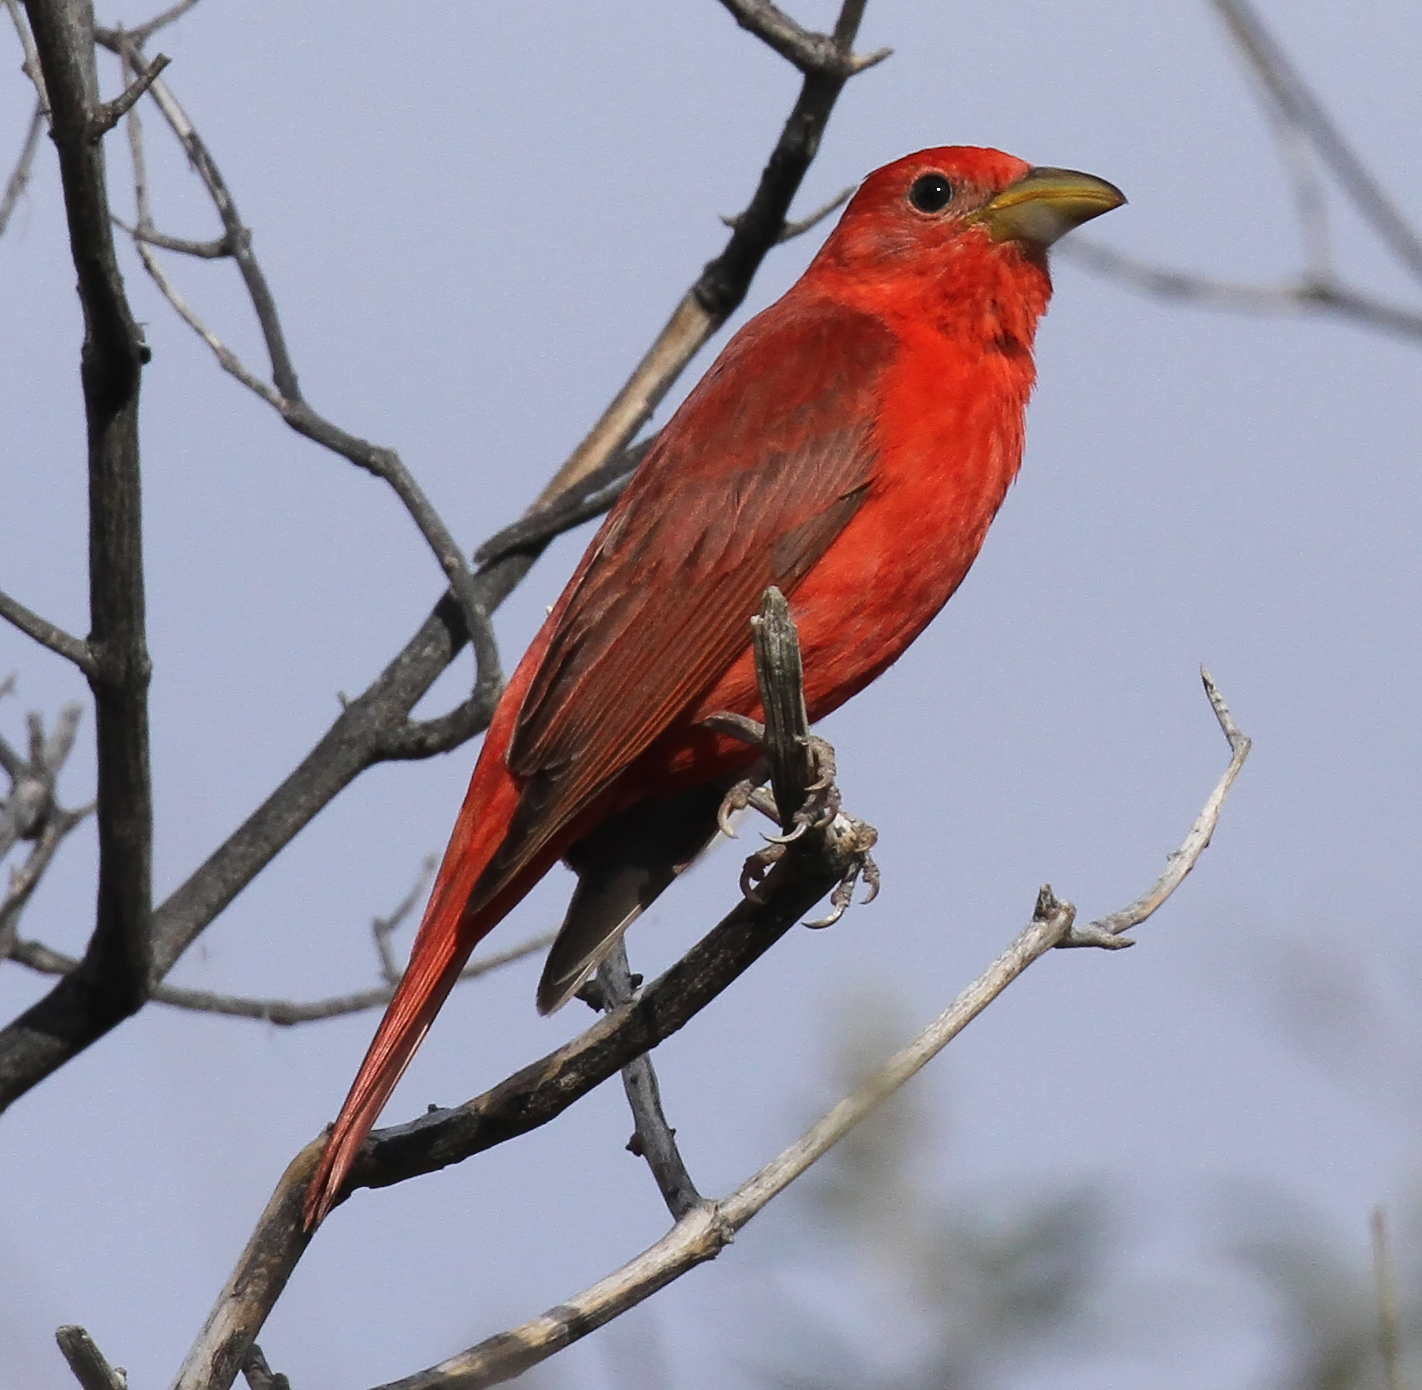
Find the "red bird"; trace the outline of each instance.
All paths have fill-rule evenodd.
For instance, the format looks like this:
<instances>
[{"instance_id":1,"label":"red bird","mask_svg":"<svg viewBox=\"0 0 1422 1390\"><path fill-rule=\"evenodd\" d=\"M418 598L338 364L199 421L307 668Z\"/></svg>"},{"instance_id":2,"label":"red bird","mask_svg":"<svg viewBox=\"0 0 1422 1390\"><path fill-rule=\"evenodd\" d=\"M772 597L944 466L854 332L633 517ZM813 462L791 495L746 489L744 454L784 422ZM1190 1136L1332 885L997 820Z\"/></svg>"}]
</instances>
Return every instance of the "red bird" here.
<instances>
[{"instance_id":1,"label":"red bird","mask_svg":"<svg viewBox=\"0 0 1422 1390\"><path fill-rule=\"evenodd\" d=\"M744 326L664 428L514 673L492 720L403 977L348 1094L305 1200L308 1230L329 1212L362 1144L474 948L561 858L580 878L537 990L544 1014L567 1001L628 925L714 836L722 796L758 757L755 750L702 724L715 711L760 715L748 624L769 584L785 591L800 632L809 718L823 718L891 665L959 587L1021 463L1024 409L1034 381L1033 335L1052 291L1044 250L1066 231L1125 202L1114 185L1075 171L1033 167L999 151L951 146L915 153L870 174L810 267L783 298Z\"/></svg>"}]
</instances>

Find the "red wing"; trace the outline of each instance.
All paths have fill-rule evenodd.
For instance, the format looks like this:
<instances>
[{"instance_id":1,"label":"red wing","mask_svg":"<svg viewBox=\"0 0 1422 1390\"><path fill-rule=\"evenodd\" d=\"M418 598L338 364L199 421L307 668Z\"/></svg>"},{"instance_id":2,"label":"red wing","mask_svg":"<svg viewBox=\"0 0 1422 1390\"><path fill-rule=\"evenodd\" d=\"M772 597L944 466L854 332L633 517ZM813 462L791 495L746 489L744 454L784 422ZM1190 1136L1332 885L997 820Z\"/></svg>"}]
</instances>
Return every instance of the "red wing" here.
<instances>
[{"instance_id":1,"label":"red wing","mask_svg":"<svg viewBox=\"0 0 1422 1390\"><path fill-rule=\"evenodd\" d=\"M555 629L521 708L507 754L508 767L526 783L507 841L478 886L477 899L486 900L587 806L594 797L705 693L750 643L749 619L772 582L790 594L858 509L872 479L878 379L894 353L894 340L880 321L822 301L801 308L782 305L746 327L675 415L591 546L554 614Z\"/></svg>"}]
</instances>

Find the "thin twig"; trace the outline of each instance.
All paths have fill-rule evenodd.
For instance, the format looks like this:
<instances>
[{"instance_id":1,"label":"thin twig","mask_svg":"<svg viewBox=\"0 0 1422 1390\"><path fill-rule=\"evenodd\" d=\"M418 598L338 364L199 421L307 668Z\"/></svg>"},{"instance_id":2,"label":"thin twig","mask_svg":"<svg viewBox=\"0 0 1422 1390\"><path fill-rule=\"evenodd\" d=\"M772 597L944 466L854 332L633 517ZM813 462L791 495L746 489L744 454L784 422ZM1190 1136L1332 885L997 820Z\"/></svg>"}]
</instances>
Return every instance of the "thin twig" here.
<instances>
[{"instance_id":1,"label":"thin twig","mask_svg":"<svg viewBox=\"0 0 1422 1390\"><path fill-rule=\"evenodd\" d=\"M91 803L75 810L56 809L47 819L25 863L10 872L9 887L0 905L0 958L17 957L21 944L17 939L18 924L24 909L50 865L60 845L69 833L94 812L95 806ZM62 972L50 972L68 974L79 966L78 960L66 957L66 969Z\"/></svg>"},{"instance_id":2,"label":"thin twig","mask_svg":"<svg viewBox=\"0 0 1422 1390\"><path fill-rule=\"evenodd\" d=\"M760 263L784 230L787 214L845 82L857 72L889 55L888 49L862 59L853 54L853 46L866 0L844 0L832 36L814 35L813 54L801 45L785 56L805 73L803 86L749 205L738 218L727 246L705 269L673 312L670 320L602 416L539 496L536 507L565 492L633 438L697 351L739 306ZM736 2L727 4L736 18L772 48L807 32L769 5Z\"/></svg>"},{"instance_id":3,"label":"thin twig","mask_svg":"<svg viewBox=\"0 0 1422 1390\"><path fill-rule=\"evenodd\" d=\"M141 25L135 26L127 31L131 41L140 48L151 38L153 34L173 23L194 7L198 0L179 0L176 4Z\"/></svg>"},{"instance_id":4,"label":"thin twig","mask_svg":"<svg viewBox=\"0 0 1422 1390\"><path fill-rule=\"evenodd\" d=\"M91 142L97 142L114 127L151 87L158 76L172 61L168 56L159 53L150 64L137 66L133 80L117 98L110 102L100 104L92 113L89 126L89 138Z\"/></svg>"},{"instance_id":5,"label":"thin twig","mask_svg":"<svg viewBox=\"0 0 1422 1390\"><path fill-rule=\"evenodd\" d=\"M57 777L72 748L83 708L75 702L65 705L56 720L53 734L46 738L38 713L30 716L31 746L28 760L22 759L4 740L0 738L0 760L11 779L10 791L0 807L0 861L4 858L16 842L23 839L37 839L49 817L58 811L55 795Z\"/></svg>"},{"instance_id":6,"label":"thin twig","mask_svg":"<svg viewBox=\"0 0 1422 1390\"><path fill-rule=\"evenodd\" d=\"M1157 296L1179 299L1217 308L1265 314L1314 312L1327 314L1411 338L1422 338L1422 314L1339 286L1305 281L1277 286L1262 286L1226 281L1158 266L1087 239L1074 237L1062 242L1055 254L1075 261L1096 273Z\"/></svg>"},{"instance_id":7,"label":"thin twig","mask_svg":"<svg viewBox=\"0 0 1422 1390\"><path fill-rule=\"evenodd\" d=\"M1379 1206L1372 1213L1371 1226L1379 1326L1379 1346L1387 1390L1404 1390L1402 1367L1396 1285L1391 1255L1386 1212Z\"/></svg>"},{"instance_id":8,"label":"thin twig","mask_svg":"<svg viewBox=\"0 0 1422 1390\"><path fill-rule=\"evenodd\" d=\"M28 185L46 118L45 109L42 102L37 98L27 132L18 158L0 199L0 235L4 234L14 210Z\"/></svg>"},{"instance_id":9,"label":"thin twig","mask_svg":"<svg viewBox=\"0 0 1422 1390\"><path fill-rule=\"evenodd\" d=\"M116 225L137 241L200 259L222 259L232 256L231 248L225 236L205 241L200 241L167 235L151 229L128 224L116 215L113 220Z\"/></svg>"},{"instance_id":10,"label":"thin twig","mask_svg":"<svg viewBox=\"0 0 1422 1390\"><path fill-rule=\"evenodd\" d=\"M0 590L0 616L41 645L72 662L87 676L94 673L94 659L92 650L87 642L72 635L32 611L4 592Z\"/></svg>"},{"instance_id":11,"label":"thin twig","mask_svg":"<svg viewBox=\"0 0 1422 1390\"><path fill-rule=\"evenodd\" d=\"M24 55L22 70L35 87L38 102L46 117L49 113L49 102L42 69L32 33L17 0L4 0L17 33Z\"/></svg>"},{"instance_id":12,"label":"thin twig","mask_svg":"<svg viewBox=\"0 0 1422 1390\"><path fill-rule=\"evenodd\" d=\"M634 1133L626 1148L636 1156L645 1158L673 1220L679 1220L703 1201L687 1169L675 1141L675 1130L669 1125L662 1107L659 1084L650 1056L643 1053L621 1069L624 1088L634 1119ZM636 985L630 971L624 941L621 937L596 971L602 1008L608 1013L632 1001Z\"/></svg>"},{"instance_id":13,"label":"thin twig","mask_svg":"<svg viewBox=\"0 0 1422 1390\"><path fill-rule=\"evenodd\" d=\"M270 404L294 430L384 481L396 494L439 563L463 611L477 661L476 692L493 693L502 688L502 671L488 614L481 605L468 562L433 504L395 451L352 435L321 415L305 400L285 337L276 300L253 249L251 235L209 150L165 82L151 81L153 97L205 185L224 227L223 240L243 279L267 347L275 390L259 381L184 302L149 249L152 218L141 209L135 242L148 272L176 310L210 346L224 369ZM102 31L100 38L121 55L132 68L145 71L139 46L123 31Z\"/></svg>"},{"instance_id":14,"label":"thin twig","mask_svg":"<svg viewBox=\"0 0 1422 1390\"><path fill-rule=\"evenodd\" d=\"M482 567L491 566L507 556L541 546L553 538L608 510L629 483L655 440L654 436L617 452L555 499L534 509L483 543L474 554L475 561Z\"/></svg>"},{"instance_id":15,"label":"thin twig","mask_svg":"<svg viewBox=\"0 0 1422 1390\"><path fill-rule=\"evenodd\" d=\"M806 30L768 0L720 0L739 25L755 35L804 74L834 75L844 80L882 61L891 55L892 49L881 49L867 55L855 55L850 49L865 4L845 7L834 35L825 35ZM856 10L851 27L845 24L844 14ZM849 29L841 40L840 29Z\"/></svg>"},{"instance_id":16,"label":"thin twig","mask_svg":"<svg viewBox=\"0 0 1422 1390\"><path fill-rule=\"evenodd\" d=\"M1231 760L1180 847L1169 855L1165 871L1151 888L1126 907L1083 926L1075 927L1060 944L1065 947L1091 946L1115 949L1135 944L1122 934L1145 921L1170 897L1188 875L1211 840L1226 798L1250 751L1252 741L1240 731L1208 669L1202 666L1200 673L1204 688L1220 728L1231 749Z\"/></svg>"},{"instance_id":17,"label":"thin twig","mask_svg":"<svg viewBox=\"0 0 1422 1390\"><path fill-rule=\"evenodd\" d=\"M474 1390L513 1378L623 1313L700 1263L713 1259L758 1212L926 1064L1032 964L1074 935L1074 905L1057 899L1048 884L1040 890L1031 922L993 964L903 1050L899 1051L777 1157L723 1199L696 1207L650 1248L612 1274L527 1323L494 1336L430 1369L378 1388L382 1390ZM1215 824L1220 804L1249 747L1206 674L1206 691L1232 751L1231 763L1177 856L1190 854L1202 823ZM1153 900L1146 917L1164 902L1153 890L1127 908L1100 920L1095 926L1131 919L1139 923L1141 905ZM1181 882L1187 869L1175 876L1165 896Z\"/></svg>"},{"instance_id":18,"label":"thin twig","mask_svg":"<svg viewBox=\"0 0 1422 1390\"><path fill-rule=\"evenodd\" d=\"M382 979L391 987L397 985L403 972L395 958L390 942L390 937L409 915L431 881L438 864L438 856L430 855L424 859L419 873L410 890L391 912L383 917L374 917L371 927Z\"/></svg>"},{"instance_id":19,"label":"thin twig","mask_svg":"<svg viewBox=\"0 0 1422 1390\"><path fill-rule=\"evenodd\" d=\"M1361 161L1318 98L1300 76L1248 0L1212 0L1239 47L1284 115L1306 135L1324 160L1329 164L1361 214L1393 251L1396 257L1415 277L1422 279L1422 240Z\"/></svg>"},{"instance_id":20,"label":"thin twig","mask_svg":"<svg viewBox=\"0 0 1422 1390\"><path fill-rule=\"evenodd\" d=\"M247 997L159 984L152 993L153 1002L180 1009L251 1019L283 1027L340 1017L387 1006L391 999L397 982L311 1001ZM41 974L66 975L77 967L78 960L36 941L17 939L0 953ZM517 945L473 959L458 976L461 982L471 981L538 952L550 945L555 933L543 933ZM9 903L0 904L0 944L3 940ZM60 837L74 826L68 823L59 831ZM66 813L80 820L86 812Z\"/></svg>"}]
</instances>

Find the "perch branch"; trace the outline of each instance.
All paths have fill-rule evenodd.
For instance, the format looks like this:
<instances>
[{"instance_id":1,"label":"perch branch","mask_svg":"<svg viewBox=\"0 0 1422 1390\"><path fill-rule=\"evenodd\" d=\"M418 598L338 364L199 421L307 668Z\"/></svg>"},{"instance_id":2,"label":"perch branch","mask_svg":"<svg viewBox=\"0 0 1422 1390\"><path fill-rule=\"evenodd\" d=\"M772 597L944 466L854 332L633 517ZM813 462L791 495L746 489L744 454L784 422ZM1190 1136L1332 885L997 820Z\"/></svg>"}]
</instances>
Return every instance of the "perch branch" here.
<instances>
[{"instance_id":1,"label":"perch branch","mask_svg":"<svg viewBox=\"0 0 1422 1390\"><path fill-rule=\"evenodd\" d=\"M404 1126L372 1133L338 1202L360 1187L391 1185L462 1160L547 1123L581 1097L678 1030L780 939L821 898L839 884L860 854L866 828L839 815L791 843L753 898L746 898L676 965L636 996L616 1006L579 1037L454 1111L436 1111ZM313 1141L290 1165L175 1384L174 1390L225 1390L309 1241L301 1223L300 1196L321 1141ZM793 674L758 662L764 700L773 704L804 700L797 691L776 696L769 685ZM682 1199L696 1192L687 1178ZM804 754L799 747L785 751L790 759Z\"/></svg>"},{"instance_id":2,"label":"perch branch","mask_svg":"<svg viewBox=\"0 0 1422 1390\"><path fill-rule=\"evenodd\" d=\"M639 1303L697 1265L714 1258L755 1215L923 1067L1031 965L1055 947L1067 944L1074 931L1074 905L1057 899L1048 885L1040 889L1032 920L1004 952L917 1037L859 1085L788 1148L724 1198L693 1208L658 1242L612 1274L523 1325L498 1334L429 1369L378 1388L386 1390L474 1390L511 1380ZM1191 865L1210 838L1198 839L1202 823L1212 829L1224 797L1248 752L1249 742L1235 726L1217 689L1206 675L1206 692L1233 751L1230 764L1176 857L1190 855ZM1163 896L1154 889L1123 910L1100 920L1095 926L1127 919L1137 924L1154 912L1185 876L1188 867L1177 874Z\"/></svg>"}]
</instances>

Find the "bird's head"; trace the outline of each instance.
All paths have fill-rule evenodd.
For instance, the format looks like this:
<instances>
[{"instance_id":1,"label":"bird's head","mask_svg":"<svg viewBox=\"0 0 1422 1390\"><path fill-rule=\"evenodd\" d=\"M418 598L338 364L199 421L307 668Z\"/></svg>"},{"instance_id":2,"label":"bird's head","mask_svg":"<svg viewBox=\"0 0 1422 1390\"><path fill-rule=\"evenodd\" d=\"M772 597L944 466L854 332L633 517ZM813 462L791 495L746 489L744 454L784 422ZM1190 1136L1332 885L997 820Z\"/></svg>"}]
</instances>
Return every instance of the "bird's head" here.
<instances>
[{"instance_id":1,"label":"bird's head","mask_svg":"<svg viewBox=\"0 0 1422 1390\"><path fill-rule=\"evenodd\" d=\"M868 290L910 280L930 280L947 289L958 276L997 265L1044 267L1045 250L1066 232L1126 202L1123 194L1113 185L1092 175L1064 169L1035 167L1002 151L971 147L942 147L918 152L878 169L865 180L817 257L816 269L837 279L854 278Z\"/></svg>"}]
</instances>

